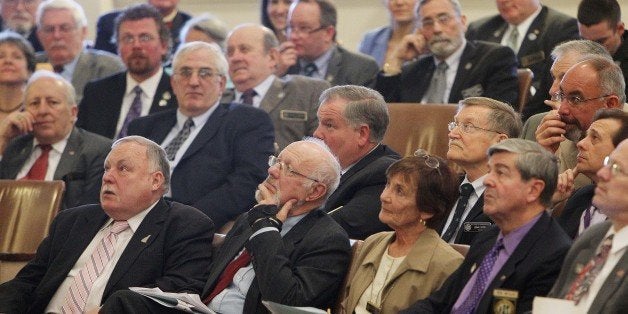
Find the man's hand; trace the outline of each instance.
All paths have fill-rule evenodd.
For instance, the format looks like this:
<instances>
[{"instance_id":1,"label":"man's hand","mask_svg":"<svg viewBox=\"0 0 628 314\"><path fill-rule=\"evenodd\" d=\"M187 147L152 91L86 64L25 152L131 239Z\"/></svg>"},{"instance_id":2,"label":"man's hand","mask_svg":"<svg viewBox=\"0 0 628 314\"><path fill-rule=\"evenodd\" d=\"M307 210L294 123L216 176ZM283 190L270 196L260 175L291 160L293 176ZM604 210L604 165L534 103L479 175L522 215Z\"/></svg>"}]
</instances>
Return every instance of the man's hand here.
<instances>
[{"instance_id":1,"label":"man's hand","mask_svg":"<svg viewBox=\"0 0 628 314\"><path fill-rule=\"evenodd\" d=\"M552 203L557 203L562 201L568 198L573 194L574 190L574 184L575 178L579 173L577 166L572 169L567 169L564 173L559 174L558 178L557 187L552 197Z\"/></svg>"},{"instance_id":2,"label":"man's hand","mask_svg":"<svg viewBox=\"0 0 628 314\"><path fill-rule=\"evenodd\" d=\"M542 146L554 154L556 152L561 142L565 140L564 134L566 133L565 126L566 128L566 123L562 122L559 115L557 110L551 110L544 116L542 120L535 133L536 141Z\"/></svg>"},{"instance_id":3,"label":"man's hand","mask_svg":"<svg viewBox=\"0 0 628 314\"><path fill-rule=\"evenodd\" d=\"M28 133L33 131L33 124L35 123L35 119L33 115L27 111L21 112L14 112L10 114L2 120L0 122L0 154L2 154L7 145L10 140L20 135Z\"/></svg>"},{"instance_id":4,"label":"man's hand","mask_svg":"<svg viewBox=\"0 0 628 314\"><path fill-rule=\"evenodd\" d=\"M298 58L294 43L288 41L284 41L286 42L281 43L278 49L279 54L276 67L275 74L280 77L285 75L290 67L296 64Z\"/></svg>"},{"instance_id":5,"label":"man's hand","mask_svg":"<svg viewBox=\"0 0 628 314\"><path fill-rule=\"evenodd\" d=\"M419 28L414 33L405 35L393 53L393 58L387 61L384 68L385 74L394 74L399 73L404 62L412 60L422 54L427 52L426 46L427 48L425 37L421 33Z\"/></svg>"}]
</instances>

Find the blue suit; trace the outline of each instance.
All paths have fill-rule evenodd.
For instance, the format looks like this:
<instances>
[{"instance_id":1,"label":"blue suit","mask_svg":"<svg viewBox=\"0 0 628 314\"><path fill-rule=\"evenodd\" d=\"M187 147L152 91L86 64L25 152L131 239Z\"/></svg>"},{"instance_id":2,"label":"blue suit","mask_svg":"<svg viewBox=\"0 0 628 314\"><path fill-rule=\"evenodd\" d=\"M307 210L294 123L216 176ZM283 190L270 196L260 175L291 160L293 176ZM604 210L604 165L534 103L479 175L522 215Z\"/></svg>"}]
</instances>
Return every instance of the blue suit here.
<instances>
[{"instance_id":1,"label":"blue suit","mask_svg":"<svg viewBox=\"0 0 628 314\"><path fill-rule=\"evenodd\" d=\"M383 67L388 46L388 42L392 34L392 28L389 26L385 26L370 31L366 33L360 43L358 48L359 52L364 54L369 55L375 59L380 67Z\"/></svg>"}]
</instances>

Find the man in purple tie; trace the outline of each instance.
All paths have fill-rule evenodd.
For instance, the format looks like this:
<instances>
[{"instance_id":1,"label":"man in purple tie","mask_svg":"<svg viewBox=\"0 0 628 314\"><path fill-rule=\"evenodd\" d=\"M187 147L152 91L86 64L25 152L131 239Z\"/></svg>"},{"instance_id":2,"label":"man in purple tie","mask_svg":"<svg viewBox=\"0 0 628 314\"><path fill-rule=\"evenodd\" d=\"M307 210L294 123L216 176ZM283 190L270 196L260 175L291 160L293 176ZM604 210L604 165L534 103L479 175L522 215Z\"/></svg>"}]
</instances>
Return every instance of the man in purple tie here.
<instances>
[{"instance_id":1,"label":"man in purple tie","mask_svg":"<svg viewBox=\"0 0 628 314\"><path fill-rule=\"evenodd\" d=\"M547 294L559 273L562 262L571 242L560 226L546 212L556 186L558 167L556 158L535 142L518 139L507 139L489 148L488 174L484 181L486 188L484 195L484 212L495 222L496 226L478 235L472 245L462 264L447 280L440 289L427 298L416 303L403 313L492 313L497 310L504 313L522 313L532 310L532 301L535 296Z\"/></svg>"}]
</instances>

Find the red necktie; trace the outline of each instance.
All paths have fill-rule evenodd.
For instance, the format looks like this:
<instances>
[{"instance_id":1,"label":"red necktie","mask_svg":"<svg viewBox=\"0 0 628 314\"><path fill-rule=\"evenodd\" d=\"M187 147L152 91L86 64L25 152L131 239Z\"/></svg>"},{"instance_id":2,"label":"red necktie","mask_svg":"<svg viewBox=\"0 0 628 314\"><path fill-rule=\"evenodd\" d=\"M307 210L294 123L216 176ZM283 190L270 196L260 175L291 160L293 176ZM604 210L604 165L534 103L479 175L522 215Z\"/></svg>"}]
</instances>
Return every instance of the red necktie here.
<instances>
[{"instance_id":1,"label":"red necktie","mask_svg":"<svg viewBox=\"0 0 628 314\"><path fill-rule=\"evenodd\" d=\"M48 162L49 152L52 148L50 144L39 144L38 146L41 150L41 155L37 159L25 177L21 178L27 180L44 180L45 178L48 166Z\"/></svg>"},{"instance_id":2,"label":"red necktie","mask_svg":"<svg viewBox=\"0 0 628 314\"><path fill-rule=\"evenodd\" d=\"M225 289L232 282L235 275L238 270L243 267L249 264L251 260L251 256L246 249L238 257L228 264L218 281L215 287L209 295L203 301L204 304L209 304L213 298Z\"/></svg>"}]
</instances>

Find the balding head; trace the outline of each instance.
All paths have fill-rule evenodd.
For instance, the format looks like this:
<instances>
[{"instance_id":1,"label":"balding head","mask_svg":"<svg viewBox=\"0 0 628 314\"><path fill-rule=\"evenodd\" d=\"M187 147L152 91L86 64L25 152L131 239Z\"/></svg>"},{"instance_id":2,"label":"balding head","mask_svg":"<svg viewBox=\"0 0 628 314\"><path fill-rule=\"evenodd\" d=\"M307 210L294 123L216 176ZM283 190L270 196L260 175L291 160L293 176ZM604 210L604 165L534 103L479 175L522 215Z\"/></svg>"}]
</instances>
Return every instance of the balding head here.
<instances>
[{"instance_id":1,"label":"balding head","mask_svg":"<svg viewBox=\"0 0 628 314\"><path fill-rule=\"evenodd\" d=\"M274 73L279 55L277 50L278 42L277 38L271 30L263 26L255 24L243 24L236 27L229 35L227 41L227 59L229 63L229 74L237 90L241 92L254 88L267 78Z\"/></svg>"}]
</instances>

